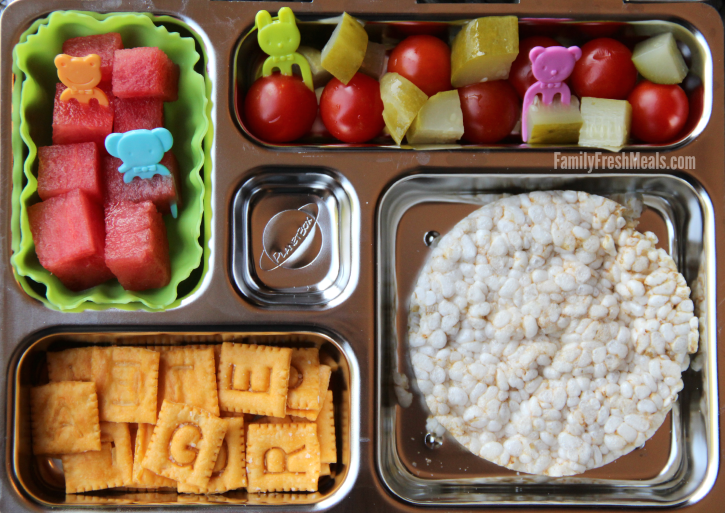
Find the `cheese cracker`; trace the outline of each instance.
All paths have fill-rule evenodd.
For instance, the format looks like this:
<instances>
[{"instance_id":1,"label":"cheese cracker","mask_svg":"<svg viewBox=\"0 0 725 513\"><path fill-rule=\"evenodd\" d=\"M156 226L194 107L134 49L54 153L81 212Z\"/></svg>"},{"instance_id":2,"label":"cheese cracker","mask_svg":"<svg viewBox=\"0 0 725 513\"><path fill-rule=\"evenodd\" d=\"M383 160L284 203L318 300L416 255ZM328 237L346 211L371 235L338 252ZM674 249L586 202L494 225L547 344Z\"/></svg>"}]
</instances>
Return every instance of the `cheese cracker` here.
<instances>
[{"instance_id":1,"label":"cheese cracker","mask_svg":"<svg viewBox=\"0 0 725 513\"><path fill-rule=\"evenodd\" d=\"M319 352L317 348L309 348L305 349L293 349L290 367L287 401L287 409L300 409L305 410L318 408L320 401L319 391L320 387Z\"/></svg>"},{"instance_id":2,"label":"cheese cracker","mask_svg":"<svg viewBox=\"0 0 725 513\"><path fill-rule=\"evenodd\" d=\"M98 403L95 385L89 382L58 382L32 388L30 402L31 410L33 453L37 455L42 454L68 454L101 450L101 444Z\"/></svg>"},{"instance_id":3,"label":"cheese cracker","mask_svg":"<svg viewBox=\"0 0 725 513\"><path fill-rule=\"evenodd\" d=\"M320 451L317 436L316 425L311 423L295 423L291 424L251 424L248 430L247 453L248 492L299 491L317 491L320 470Z\"/></svg>"},{"instance_id":4,"label":"cheese cracker","mask_svg":"<svg viewBox=\"0 0 725 513\"><path fill-rule=\"evenodd\" d=\"M146 423L156 424L159 357L158 352L136 347L110 347L108 348L94 348L92 362L92 372L99 399L100 420L111 422Z\"/></svg>"},{"instance_id":5,"label":"cheese cracker","mask_svg":"<svg viewBox=\"0 0 725 513\"><path fill-rule=\"evenodd\" d=\"M195 348L185 347L162 351L160 355L159 370L158 407L159 411L164 400L177 403L187 404L204 409L219 417L219 406L217 393L216 370L213 347L209 346L205 348Z\"/></svg>"},{"instance_id":6,"label":"cheese cracker","mask_svg":"<svg viewBox=\"0 0 725 513\"><path fill-rule=\"evenodd\" d=\"M179 493L199 493L212 494L223 493L227 491L247 487L247 480L245 452L246 448L244 418L227 418L228 428L222 446L216 460L208 485L204 488L179 482L178 489Z\"/></svg>"},{"instance_id":7,"label":"cheese cracker","mask_svg":"<svg viewBox=\"0 0 725 513\"><path fill-rule=\"evenodd\" d=\"M101 450L75 454L62 455L63 469L65 478L66 492L72 494L95 490L127 486L131 484L133 462L129 426L125 423L116 423L100 422L101 438Z\"/></svg>"},{"instance_id":8,"label":"cheese cracker","mask_svg":"<svg viewBox=\"0 0 725 513\"><path fill-rule=\"evenodd\" d=\"M171 488L176 489L178 482L156 474L150 470L143 468L142 462L147 450L155 426L151 424L138 424L136 435L133 466L133 482L130 488L141 489L148 489Z\"/></svg>"},{"instance_id":9,"label":"cheese cracker","mask_svg":"<svg viewBox=\"0 0 725 513\"><path fill-rule=\"evenodd\" d=\"M289 415L304 418L311 421L315 421L319 414L326 394L329 387L332 369L326 365L319 365L319 388L318 392L319 402L313 409L294 409L287 407L286 412Z\"/></svg>"},{"instance_id":10,"label":"cheese cracker","mask_svg":"<svg viewBox=\"0 0 725 513\"><path fill-rule=\"evenodd\" d=\"M207 484L211 475L227 429L228 420L216 417L207 411L196 407L164 401L147 451L142 462L142 466L165 477L204 488Z\"/></svg>"},{"instance_id":11,"label":"cheese cracker","mask_svg":"<svg viewBox=\"0 0 725 513\"><path fill-rule=\"evenodd\" d=\"M58 352L53 352L47 353L47 359L49 379L50 382L70 381L92 381L92 368L91 370L93 347L85 347L83 348L73 348Z\"/></svg>"},{"instance_id":12,"label":"cheese cracker","mask_svg":"<svg viewBox=\"0 0 725 513\"><path fill-rule=\"evenodd\" d=\"M321 411L316 421L318 438L320 445L320 459L322 463L336 463L337 459L336 440L334 418L334 413L333 394L331 390L327 390ZM307 419L301 419L296 417L292 417L292 422L307 422Z\"/></svg>"},{"instance_id":13,"label":"cheese cracker","mask_svg":"<svg viewBox=\"0 0 725 513\"><path fill-rule=\"evenodd\" d=\"M292 349L286 348L240 344L224 343L221 354L218 389L221 410L285 417L285 411Z\"/></svg>"}]
</instances>

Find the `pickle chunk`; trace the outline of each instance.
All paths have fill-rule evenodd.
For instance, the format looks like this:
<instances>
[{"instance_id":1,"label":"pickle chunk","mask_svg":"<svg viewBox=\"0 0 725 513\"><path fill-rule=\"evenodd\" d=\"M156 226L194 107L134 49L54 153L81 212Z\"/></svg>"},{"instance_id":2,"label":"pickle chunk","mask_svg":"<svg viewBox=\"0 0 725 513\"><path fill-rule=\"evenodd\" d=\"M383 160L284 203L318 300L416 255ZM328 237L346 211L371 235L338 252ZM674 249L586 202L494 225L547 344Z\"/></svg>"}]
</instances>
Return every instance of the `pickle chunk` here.
<instances>
[{"instance_id":1,"label":"pickle chunk","mask_svg":"<svg viewBox=\"0 0 725 513\"><path fill-rule=\"evenodd\" d=\"M571 96L570 105L562 104L558 96L550 105L543 104L537 95L527 113L527 128L529 132L528 143L533 144L576 144L579 140L579 136L582 125L582 118L579 108L579 101L575 96Z\"/></svg>"},{"instance_id":2,"label":"pickle chunk","mask_svg":"<svg viewBox=\"0 0 725 513\"><path fill-rule=\"evenodd\" d=\"M452 85L456 88L484 81L493 80L507 79L512 62L516 59L519 50L518 23L517 16L493 16L475 19L465 25L453 40L451 59Z\"/></svg>"},{"instance_id":3,"label":"pickle chunk","mask_svg":"<svg viewBox=\"0 0 725 513\"><path fill-rule=\"evenodd\" d=\"M346 85L351 80L362 64L365 57L368 41L368 36L361 23L344 12L339 22L321 53L321 66Z\"/></svg>"},{"instance_id":4,"label":"pickle chunk","mask_svg":"<svg viewBox=\"0 0 725 513\"><path fill-rule=\"evenodd\" d=\"M419 112L408 131L406 137L409 144L452 144L461 138L464 132L463 117L459 95L456 90L437 93L428 99Z\"/></svg>"},{"instance_id":5,"label":"pickle chunk","mask_svg":"<svg viewBox=\"0 0 725 513\"><path fill-rule=\"evenodd\" d=\"M581 104L581 115L583 123L580 133L579 146L598 147L618 151L627 144L630 130L632 109L628 101L583 97Z\"/></svg>"},{"instance_id":6,"label":"pickle chunk","mask_svg":"<svg viewBox=\"0 0 725 513\"><path fill-rule=\"evenodd\" d=\"M309 64L314 86L316 88L323 86L332 78L331 74L321 66L321 52L314 48L306 46L300 46L297 51L299 53L305 57Z\"/></svg>"},{"instance_id":7,"label":"pickle chunk","mask_svg":"<svg viewBox=\"0 0 725 513\"><path fill-rule=\"evenodd\" d=\"M688 69L683 57L677 46L676 41L672 33L664 33L653 37L636 45L633 52L632 60L639 73L646 79L654 83L663 84L680 84L687 74Z\"/></svg>"},{"instance_id":8,"label":"pickle chunk","mask_svg":"<svg viewBox=\"0 0 725 513\"><path fill-rule=\"evenodd\" d=\"M428 98L416 85L404 77L396 73L387 73L380 79L380 91L384 107L383 114L385 124L396 144L400 145L408 129Z\"/></svg>"}]
</instances>

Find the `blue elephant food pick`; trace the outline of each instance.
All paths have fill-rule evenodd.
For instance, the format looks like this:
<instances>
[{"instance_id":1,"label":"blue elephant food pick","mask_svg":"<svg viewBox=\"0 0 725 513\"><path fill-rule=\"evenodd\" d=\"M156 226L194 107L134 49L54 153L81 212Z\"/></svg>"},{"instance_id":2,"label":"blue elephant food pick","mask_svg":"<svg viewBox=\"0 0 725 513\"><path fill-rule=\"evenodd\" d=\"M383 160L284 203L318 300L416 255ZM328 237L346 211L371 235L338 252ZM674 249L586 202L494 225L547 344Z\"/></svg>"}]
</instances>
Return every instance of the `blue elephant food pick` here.
<instances>
[{"instance_id":1,"label":"blue elephant food pick","mask_svg":"<svg viewBox=\"0 0 725 513\"><path fill-rule=\"evenodd\" d=\"M170 150L173 144L173 138L170 132L165 128L157 128L152 130L142 129L134 130L123 133L112 133L105 138L105 146L110 155L122 160L123 164L117 170L124 175L123 179L125 183L129 183L136 177L144 179L149 179L156 175L169 175L170 171L163 165L159 163L166 152Z\"/></svg>"},{"instance_id":2,"label":"blue elephant food pick","mask_svg":"<svg viewBox=\"0 0 725 513\"><path fill-rule=\"evenodd\" d=\"M255 25L258 31L258 42L262 50L270 56L263 63L262 76L270 76L275 68L279 69L281 74L289 76L293 75L292 67L294 63L298 65L304 82L310 90L314 91L313 81L309 64L305 57L296 52L300 43L301 37L293 11L288 7L284 7L279 10L277 19L273 19L267 10L262 10L257 13L255 20Z\"/></svg>"}]
</instances>

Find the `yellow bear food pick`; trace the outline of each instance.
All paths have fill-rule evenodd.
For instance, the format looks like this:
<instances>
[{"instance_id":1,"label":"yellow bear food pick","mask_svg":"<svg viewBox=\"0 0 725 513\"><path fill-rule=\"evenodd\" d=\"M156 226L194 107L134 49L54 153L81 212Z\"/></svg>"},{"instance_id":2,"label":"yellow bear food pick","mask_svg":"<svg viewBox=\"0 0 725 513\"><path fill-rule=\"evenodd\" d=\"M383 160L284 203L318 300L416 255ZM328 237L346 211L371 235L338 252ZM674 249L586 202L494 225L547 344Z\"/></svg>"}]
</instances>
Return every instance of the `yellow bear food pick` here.
<instances>
[{"instance_id":1,"label":"yellow bear food pick","mask_svg":"<svg viewBox=\"0 0 725 513\"><path fill-rule=\"evenodd\" d=\"M108 106L109 102L105 93L95 86L101 81L101 58L95 54L91 54L84 57L74 57L64 54L58 54L54 61L60 81L68 88L61 93L60 100L65 101L75 98L81 103L88 104L92 98L96 98L100 105Z\"/></svg>"},{"instance_id":2,"label":"yellow bear food pick","mask_svg":"<svg viewBox=\"0 0 725 513\"><path fill-rule=\"evenodd\" d=\"M306 58L297 52L301 37L298 29L293 11L288 7L284 7L279 10L277 19L273 19L267 10L262 10L257 13L255 20L258 31L258 41L261 48L269 56L263 64L262 76L270 76L276 67L283 75L292 76L292 64L297 64L300 69L304 83L314 92L314 88L310 68Z\"/></svg>"}]
</instances>

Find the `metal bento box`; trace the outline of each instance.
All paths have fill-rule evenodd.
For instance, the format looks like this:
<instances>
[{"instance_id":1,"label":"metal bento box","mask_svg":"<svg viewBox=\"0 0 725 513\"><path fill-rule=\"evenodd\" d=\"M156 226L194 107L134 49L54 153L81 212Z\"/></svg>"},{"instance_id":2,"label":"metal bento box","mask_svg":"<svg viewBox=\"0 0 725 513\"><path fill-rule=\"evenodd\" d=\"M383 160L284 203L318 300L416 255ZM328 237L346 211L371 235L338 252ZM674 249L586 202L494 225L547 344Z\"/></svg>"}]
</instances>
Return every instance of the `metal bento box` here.
<instances>
[{"instance_id":1,"label":"metal bento box","mask_svg":"<svg viewBox=\"0 0 725 513\"><path fill-rule=\"evenodd\" d=\"M648 510L718 511L725 498L720 466L722 421L720 411L722 357L717 350L718 326L725 317L725 285L716 279L725 268L725 120L723 23L717 11L703 2L642 2L557 0L547 3L417 3L412 0L291 2L305 44L323 45L334 28L331 19L345 11L366 22L371 41L382 42L400 22L435 22L453 33L463 20L492 15L514 15L530 33L565 34L575 45L584 27L615 24L622 33L636 38L671 30L686 49L691 71L700 78L702 104L694 108L688 132L666 145L631 144L619 154L597 153L595 166L616 155L637 157L618 169L591 169L579 146L532 147L510 139L498 144L418 148L394 146L384 139L349 145L322 138L267 145L250 132L240 108L243 95L256 76L263 55L255 37L255 14L263 9L275 14L285 3L212 0L56 0L18 0L7 5L0 20L0 173L4 185L0 207L2 221L0 351L5 420L0 429L4 466L0 479L0 511L32 511L146 508L191 511L203 507L225 512L244 507L253 511L435 511L512 510L621 511L633 508ZM611 198L636 197L644 206L639 229L655 232L691 288L697 291L696 313L700 318L700 346L683 378L685 385L664 424L646 444L611 464L566 479L518 474L474 456L447 435L437 436L425 429L428 413L416 386L407 349L408 298L436 237L497 195L561 189L589 192ZM45 285L30 283L10 265L19 233L18 197L28 178L13 179L13 168L28 157L29 149L13 139L13 97L24 83L13 71L13 50L24 32L55 11L144 13L169 31L193 38L202 58L193 69L205 78L210 135L203 140L204 165L195 171L204 185L198 242L203 254L175 297L161 308L127 308L113 303L64 311L44 305ZM231 340L290 347L316 347L335 366L331 386L335 396L338 464L315 493L188 495L172 492L101 491L66 496L57 459L31 455L28 388L44 383L45 352L92 345L179 346L217 344ZM395 390L408 378L412 404L401 404ZM652 156L666 166L643 170L639 162ZM289 239L301 242L290 254L284 247Z\"/></svg>"}]
</instances>

